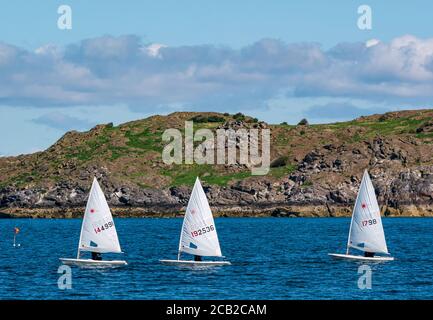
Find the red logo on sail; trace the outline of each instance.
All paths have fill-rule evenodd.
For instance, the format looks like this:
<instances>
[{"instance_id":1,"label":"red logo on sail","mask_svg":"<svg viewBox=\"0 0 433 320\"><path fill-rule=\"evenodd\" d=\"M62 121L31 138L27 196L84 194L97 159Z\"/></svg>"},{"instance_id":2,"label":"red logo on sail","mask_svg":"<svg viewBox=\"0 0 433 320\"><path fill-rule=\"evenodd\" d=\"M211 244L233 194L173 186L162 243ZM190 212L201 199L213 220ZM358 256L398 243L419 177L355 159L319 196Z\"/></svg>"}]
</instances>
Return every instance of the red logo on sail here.
<instances>
[{"instance_id":1,"label":"red logo on sail","mask_svg":"<svg viewBox=\"0 0 433 320\"><path fill-rule=\"evenodd\" d=\"M364 209L368 206L364 203L361 204L363 205L361 205L363 209Z\"/></svg>"},{"instance_id":2,"label":"red logo on sail","mask_svg":"<svg viewBox=\"0 0 433 320\"><path fill-rule=\"evenodd\" d=\"M94 209L90 209L90 213L95 213L97 211Z\"/></svg>"}]
</instances>

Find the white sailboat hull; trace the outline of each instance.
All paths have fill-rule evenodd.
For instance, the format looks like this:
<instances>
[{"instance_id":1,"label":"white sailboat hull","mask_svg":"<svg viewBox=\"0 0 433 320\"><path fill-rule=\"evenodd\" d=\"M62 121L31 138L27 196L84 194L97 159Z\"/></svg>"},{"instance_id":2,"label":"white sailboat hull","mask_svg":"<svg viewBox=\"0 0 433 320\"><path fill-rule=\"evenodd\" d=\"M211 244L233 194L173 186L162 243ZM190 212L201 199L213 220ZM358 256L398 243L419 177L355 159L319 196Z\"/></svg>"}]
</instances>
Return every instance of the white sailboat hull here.
<instances>
[{"instance_id":1,"label":"white sailboat hull","mask_svg":"<svg viewBox=\"0 0 433 320\"><path fill-rule=\"evenodd\" d=\"M328 255L334 258L341 259L351 260L366 261L374 261L379 262L388 261L392 261L395 259L392 257L388 256L384 256L366 257L357 255L343 254L339 254L329 253Z\"/></svg>"},{"instance_id":2,"label":"white sailboat hull","mask_svg":"<svg viewBox=\"0 0 433 320\"><path fill-rule=\"evenodd\" d=\"M185 266L190 266L188 267L197 266L217 266L230 265L232 264L228 261L203 261L183 260L159 260L162 264L166 265Z\"/></svg>"},{"instance_id":3,"label":"white sailboat hull","mask_svg":"<svg viewBox=\"0 0 433 320\"><path fill-rule=\"evenodd\" d=\"M115 267L126 266L128 262L121 260L114 260L108 261L100 260L84 259L62 258L60 258L60 260L63 264L73 266L86 267Z\"/></svg>"}]
</instances>

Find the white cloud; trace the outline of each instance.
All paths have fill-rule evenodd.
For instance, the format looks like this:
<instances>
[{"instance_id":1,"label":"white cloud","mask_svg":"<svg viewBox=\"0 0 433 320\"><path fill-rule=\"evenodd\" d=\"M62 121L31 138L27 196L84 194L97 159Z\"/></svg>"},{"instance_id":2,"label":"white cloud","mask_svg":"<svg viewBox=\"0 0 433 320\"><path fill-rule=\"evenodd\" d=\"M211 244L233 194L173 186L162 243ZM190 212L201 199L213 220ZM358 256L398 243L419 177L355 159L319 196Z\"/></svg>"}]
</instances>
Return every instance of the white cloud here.
<instances>
[{"instance_id":1,"label":"white cloud","mask_svg":"<svg viewBox=\"0 0 433 320\"><path fill-rule=\"evenodd\" d=\"M103 37L88 39L62 48L51 45L42 46L33 52L5 44L0 44L0 104L23 106L50 107L85 105L105 105L126 104L146 112L165 105L185 106L189 108L227 109L234 108L259 108L265 106L268 101L282 95L289 97L336 97L352 99L361 98L379 102L420 104L433 100L433 39L422 39L407 35L397 38L388 43L373 39L363 43L342 43L329 50L323 50L318 43L287 43L274 39L264 39L239 49L209 45L168 47L158 43L144 44L137 36Z\"/></svg>"},{"instance_id":2,"label":"white cloud","mask_svg":"<svg viewBox=\"0 0 433 320\"><path fill-rule=\"evenodd\" d=\"M34 51L34 53L38 55L53 55L53 56L61 54L60 50L59 49L56 45L52 44L48 44L37 48Z\"/></svg>"},{"instance_id":3,"label":"white cloud","mask_svg":"<svg viewBox=\"0 0 433 320\"><path fill-rule=\"evenodd\" d=\"M161 48L164 48L168 46L162 44L156 43L154 43L150 45L146 47L145 46L146 51L149 56L157 58L161 58L161 56L159 52Z\"/></svg>"},{"instance_id":4,"label":"white cloud","mask_svg":"<svg viewBox=\"0 0 433 320\"><path fill-rule=\"evenodd\" d=\"M366 42L366 46L367 48L372 47L380 43L380 40L376 39L371 39L367 41Z\"/></svg>"}]
</instances>

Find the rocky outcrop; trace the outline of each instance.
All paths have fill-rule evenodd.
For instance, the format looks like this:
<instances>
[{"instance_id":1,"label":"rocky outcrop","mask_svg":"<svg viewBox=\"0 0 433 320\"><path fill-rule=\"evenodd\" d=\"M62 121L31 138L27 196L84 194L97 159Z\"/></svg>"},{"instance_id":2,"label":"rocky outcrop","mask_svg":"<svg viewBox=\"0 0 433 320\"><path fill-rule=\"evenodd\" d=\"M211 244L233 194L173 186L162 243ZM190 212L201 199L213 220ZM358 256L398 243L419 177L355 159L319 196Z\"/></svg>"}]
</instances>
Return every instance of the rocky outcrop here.
<instances>
[{"instance_id":1,"label":"rocky outcrop","mask_svg":"<svg viewBox=\"0 0 433 320\"><path fill-rule=\"evenodd\" d=\"M326 162L319 152L314 151L299 165L299 169L280 181L258 178L242 180L226 187L203 185L211 205L219 215L232 216L264 216L287 217L312 216L343 216L350 215L361 176L351 176L339 183L327 185L314 182L314 175L323 172L331 174L339 173L343 164L335 165L335 161L325 165L320 165ZM405 169L392 177L376 169L370 173L378 195L379 202L383 205L385 215L398 216L433 216L433 166ZM0 205L3 216L63 217L72 217L80 214L85 206L88 191L86 187L62 182L50 189L22 189L4 188L0 190ZM102 182L108 202L120 216L171 216L185 209L192 188L186 186L174 187L167 190L137 188L128 186L116 186Z\"/></svg>"}]
</instances>

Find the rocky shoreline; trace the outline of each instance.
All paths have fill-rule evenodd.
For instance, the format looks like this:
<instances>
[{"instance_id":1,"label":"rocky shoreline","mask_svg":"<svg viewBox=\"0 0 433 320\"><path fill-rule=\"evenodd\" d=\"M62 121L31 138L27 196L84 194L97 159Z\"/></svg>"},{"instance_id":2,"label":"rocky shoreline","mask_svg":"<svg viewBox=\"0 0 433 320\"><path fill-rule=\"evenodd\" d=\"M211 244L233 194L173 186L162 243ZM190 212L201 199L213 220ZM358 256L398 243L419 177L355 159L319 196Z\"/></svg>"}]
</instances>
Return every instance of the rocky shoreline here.
<instances>
[{"instance_id":1,"label":"rocky shoreline","mask_svg":"<svg viewBox=\"0 0 433 320\"><path fill-rule=\"evenodd\" d=\"M287 218L304 217L308 218L327 217L350 217L352 213L352 207L348 206L336 205L332 206L326 205L320 206L300 205L294 206L274 206L242 207L236 206L231 208L218 206L218 207L212 206L212 210L215 217L268 217ZM65 208L6 208L0 209L0 219L18 219L22 218L43 219L67 219L82 218L85 209L84 205L83 207ZM185 211L185 207L175 208L161 208L119 207L111 208L114 217L119 218L176 218L183 217ZM382 216L391 217L433 217L433 205L421 205L417 206L409 204L396 209L384 206L381 211Z\"/></svg>"},{"instance_id":2,"label":"rocky shoreline","mask_svg":"<svg viewBox=\"0 0 433 320\"><path fill-rule=\"evenodd\" d=\"M204 184L204 188L215 216L233 217L350 217L359 184L359 178L353 175L339 181L342 174L335 175L335 168L318 169L315 162L320 161L321 157L313 156L309 153L293 173L277 181L263 177L253 177L238 181L229 186L214 186ZM16 189L11 187L0 189L0 218L77 218L82 216L86 203L89 190L79 182L61 182L50 188L30 188ZM382 211L382 216L403 217L433 217L433 166L422 166L410 169L406 168L391 177L380 166L390 164L384 161L370 171ZM147 189L130 185L117 187L105 172L100 170L95 172L115 217L177 217L182 216L189 198L191 187L185 186L171 187L167 189ZM314 175L327 173L334 179L326 185L324 177L310 185L305 181L313 181Z\"/></svg>"}]
</instances>

